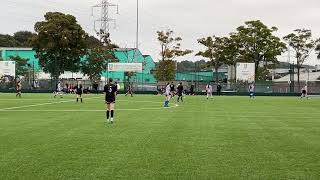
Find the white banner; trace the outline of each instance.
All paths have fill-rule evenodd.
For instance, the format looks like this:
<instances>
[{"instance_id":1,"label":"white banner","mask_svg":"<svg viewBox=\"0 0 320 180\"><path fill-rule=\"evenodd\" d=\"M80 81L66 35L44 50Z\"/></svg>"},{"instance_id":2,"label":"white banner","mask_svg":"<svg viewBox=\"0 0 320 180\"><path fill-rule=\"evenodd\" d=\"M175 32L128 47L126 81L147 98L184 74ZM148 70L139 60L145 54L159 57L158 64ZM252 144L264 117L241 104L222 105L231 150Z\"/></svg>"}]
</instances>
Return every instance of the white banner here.
<instances>
[{"instance_id":1,"label":"white banner","mask_svg":"<svg viewBox=\"0 0 320 180\"><path fill-rule=\"evenodd\" d=\"M255 81L255 63L237 63L236 73L236 77L237 81L242 81L251 83Z\"/></svg>"},{"instance_id":2,"label":"white banner","mask_svg":"<svg viewBox=\"0 0 320 180\"><path fill-rule=\"evenodd\" d=\"M4 76L4 75L8 76L12 76L15 77L15 61L0 61L0 76Z\"/></svg>"},{"instance_id":3,"label":"white banner","mask_svg":"<svg viewBox=\"0 0 320 180\"><path fill-rule=\"evenodd\" d=\"M142 72L142 63L109 63L108 66L108 71L111 72Z\"/></svg>"}]
</instances>

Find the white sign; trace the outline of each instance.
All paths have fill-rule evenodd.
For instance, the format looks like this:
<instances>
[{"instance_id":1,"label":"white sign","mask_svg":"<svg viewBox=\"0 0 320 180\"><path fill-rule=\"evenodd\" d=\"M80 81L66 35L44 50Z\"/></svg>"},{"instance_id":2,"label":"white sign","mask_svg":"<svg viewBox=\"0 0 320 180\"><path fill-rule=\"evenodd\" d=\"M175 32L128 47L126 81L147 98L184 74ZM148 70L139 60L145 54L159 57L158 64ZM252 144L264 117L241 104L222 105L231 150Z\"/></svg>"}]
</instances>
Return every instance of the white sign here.
<instances>
[{"instance_id":1,"label":"white sign","mask_svg":"<svg viewBox=\"0 0 320 180\"><path fill-rule=\"evenodd\" d=\"M108 66L108 71L111 72L142 72L142 63L109 63Z\"/></svg>"},{"instance_id":2,"label":"white sign","mask_svg":"<svg viewBox=\"0 0 320 180\"><path fill-rule=\"evenodd\" d=\"M15 77L15 61L0 61L0 76L11 76Z\"/></svg>"},{"instance_id":3,"label":"white sign","mask_svg":"<svg viewBox=\"0 0 320 180\"><path fill-rule=\"evenodd\" d=\"M242 81L251 83L255 81L255 63L237 63L236 75L237 81Z\"/></svg>"}]
</instances>

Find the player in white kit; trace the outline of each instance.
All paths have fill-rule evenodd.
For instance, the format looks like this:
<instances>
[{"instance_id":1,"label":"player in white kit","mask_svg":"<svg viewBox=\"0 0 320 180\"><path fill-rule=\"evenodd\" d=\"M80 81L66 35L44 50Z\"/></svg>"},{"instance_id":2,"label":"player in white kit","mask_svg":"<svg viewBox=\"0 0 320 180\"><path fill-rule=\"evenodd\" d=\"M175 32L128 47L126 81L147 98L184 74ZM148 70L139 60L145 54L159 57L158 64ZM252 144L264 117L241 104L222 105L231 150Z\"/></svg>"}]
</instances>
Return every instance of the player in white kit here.
<instances>
[{"instance_id":1,"label":"player in white kit","mask_svg":"<svg viewBox=\"0 0 320 180\"><path fill-rule=\"evenodd\" d=\"M301 99L305 98L308 99L309 99L308 94L308 88L306 84L302 89L301 92Z\"/></svg>"},{"instance_id":2,"label":"player in white kit","mask_svg":"<svg viewBox=\"0 0 320 180\"><path fill-rule=\"evenodd\" d=\"M169 107L169 103L171 98L171 88L170 83L167 83L167 85L165 89L165 100L164 107Z\"/></svg>"},{"instance_id":3,"label":"player in white kit","mask_svg":"<svg viewBox=\"0 0 320 180\"><path fill-rule=\"evenodd\" d=\"M207 95L207 100L208 100L210 96L212 100L213 96L212 93L213 95L213 89L212 85L208 84L206 86L206 90L205 88Z\"/></svg>"},{"instance_id":4,"label":"player in white kit","mask_svg":"<svg viewBox=\"0 0 320 180\"><path fill-rule=\"evenodd\" d=\"M57 89L54 93L54 97L55 99L57 95L60 95L60 98L63 98L63 88L60 81L59 82L57 85Z\"/></svg>"}]
</instances>

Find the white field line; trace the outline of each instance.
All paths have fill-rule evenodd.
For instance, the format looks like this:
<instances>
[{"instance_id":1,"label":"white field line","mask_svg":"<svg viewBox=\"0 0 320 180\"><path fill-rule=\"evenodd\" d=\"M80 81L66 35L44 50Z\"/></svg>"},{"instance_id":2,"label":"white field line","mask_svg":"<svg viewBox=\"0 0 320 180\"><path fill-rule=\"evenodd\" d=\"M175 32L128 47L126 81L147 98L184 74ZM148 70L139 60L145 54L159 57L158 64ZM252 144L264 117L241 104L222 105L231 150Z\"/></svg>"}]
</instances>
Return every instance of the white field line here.
<instances>
[{"instance_id":1,"label":"white field line","mask_svg":"<svg viewBox=\"0 0 320 180\"><path fill-rule=\"evenodd\" d=\"M63 110L65 109L59 110L37 110L33 109L29 110L20 110L20 108L22 108L27 107L25 106L14 109L10 109L8 108L4 109L0 109L0 112L104 112L107 110ZM179 106L178 104L174 104L176 105L166 108L162 107L152 108L146 108L128 109L115 109L118 111L136 111L149 110L153 110L170 109L175 108ZM48 105L44 103L42 104L38 104L37 106ZM35 107L35 106L26 106L28 107ZM55 103L53 104L58 104L59 103ZM70 101L66 101L64 102L68 102ZM63 103L62 100L61 103ZM52 104L54 103L50 103Z\"/></svg>"},{"instance_id":2,"label":"white field line","mask_svg":"<svg viewBox=\"0 0 320 180\"><path fill-rule=\"evenodd\" d=\"M5 108L0 109L0 111L5 111L18 109L31 107L35 107L48 105L59 104L63 103L72 102L74 101L74 99L72 100L60 101L56 102L52 102L44 103L34 104L30 105L20 106ZM98 97L94 97L92 98L85 98L88 99L93 99Z\"/></svg>"},{"instance_id":3,"label":"white field line","mask_svg":"<svg viewBox=\"0 0 320 180\"><path fill-rule=\"evenodd\" d=\"M101 112L99 111L103 112L106 110L36 110L32 109L28 110L19 110L19 109L32 107L36 107L48 105L59 104L63 103L72 102L75 100L73 99L71 100L62 101L54 102L42 103L29 105L4 108L0 109L0 112L9 112L7 111L14 112ZM153 110L166 109L175 108L179 106L180 105L176 104L174 106L167 108L146 108L128 109L116 109L119 111L132 111L149 110ZM160 104L160 102L148 101L132 101L135 102L140 102L153 103ZM87 99L91 99L102 98L104 97L93 97L89 98L84 98ZM119 100L117 101L124 102L131 102L128 100Z\"/></svg>"}]
</instances>

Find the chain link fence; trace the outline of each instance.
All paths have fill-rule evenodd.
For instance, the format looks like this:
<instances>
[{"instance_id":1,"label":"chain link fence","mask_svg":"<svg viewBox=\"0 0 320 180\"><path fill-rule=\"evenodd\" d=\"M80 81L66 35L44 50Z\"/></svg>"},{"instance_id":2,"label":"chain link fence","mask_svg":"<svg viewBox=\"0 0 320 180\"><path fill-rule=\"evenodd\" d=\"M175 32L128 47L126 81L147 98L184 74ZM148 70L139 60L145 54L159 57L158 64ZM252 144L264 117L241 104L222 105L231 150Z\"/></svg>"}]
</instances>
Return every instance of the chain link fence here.
<instances>
[{"instance_id":1,"label":"chain link fence","mask_svg":"<svg viewBox=\"0 0 320 180\"><path fill-rule=\"evenodd\" d=\"M300 93L302 88L305 86L305 83L301 83L300 86L296 83L293 84L277 82L267 81L255 83L255 89L256 93L268 95L269 94L289 94ZM168 82L147 83L145 82L117 82L120 86L120 91L125 92L130 85L136 93L162 93L164 90ZM104 85L108 83L106 81L102 81L95 83L85 80L67 79L69 80L60 80L63 86L66 93L72 93L78 83L82 84L85 92L92 93L99 92L103 91ZM51 92L55 91L58 83L52 80L47 80L27 81L21 80L23 91L28 92ZM207 84L213 85L214 92L217 92L217 87L218 83L207 82L201 81L174 81L175 86L182 82L186 93L189 94L200 94L205 92L205 88ZM222 87L222 94L240 94L247 93L249 85L248 83L219 83ZM15 92L16 83L14 80L6 79L2 79L0 82L0 92ZM320 94L320 81L315 82L308 82L308 94Z\"/></svg>"}]
</instances>

